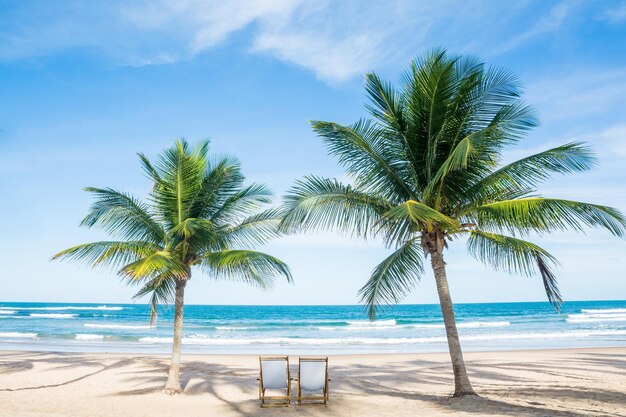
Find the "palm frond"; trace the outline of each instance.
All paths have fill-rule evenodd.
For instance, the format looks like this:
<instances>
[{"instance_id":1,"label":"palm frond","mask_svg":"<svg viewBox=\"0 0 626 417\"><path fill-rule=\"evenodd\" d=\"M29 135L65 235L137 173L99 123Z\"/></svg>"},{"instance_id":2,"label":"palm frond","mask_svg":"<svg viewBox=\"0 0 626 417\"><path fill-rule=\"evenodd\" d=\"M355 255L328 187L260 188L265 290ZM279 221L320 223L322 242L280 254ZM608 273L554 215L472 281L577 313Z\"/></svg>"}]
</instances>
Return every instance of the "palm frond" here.
<instances>
[{"instance_id":1,"label":"palm frond","mask_svg":"<svg viewBox=\"0 0 626 417\"><path fill-rule=\"evenodd\" d=\"M357 236L368 237L376 234L377 224L382 214L391 208L386 201L363 192L355 190L352 186L342 184L336 180L310 176L299 181L290 189L285 197L283 207L285 214L280 226L280 230L290 233L307 230L335 230L348 233Z\"/></svg>"},{"instance_id":2,"label":"palm frond","mask_svg":"<svg viewBox=\"0 0 626 417\"><path fill-rule=\"evenodd\" d=\"M411 177L407 172L406 162L400 157L402 150L397 141L393 140L374 124L368 121L362 120L352 125L347 127L334 123L318 121L311 121L312 128L324 141L330 154L337 156L340 164L345 167L349 175L353 176L358 187L367 192L372 192L392 200L400 201L414 197L411 185Z\"/></svg>"},{"instance_id":3,"label":"palm frond","mask_svg":"<svg viewBox=\"0 0 626 417\"><path fill-rule=\"evenodd\" d=\"M595 165L595 159L590 149L581 142L573 142L534 154L505 165L484 178L470 188L467 192L471 204L492 202L501 199L505 193L510 195L511 192L526 193L532 192L537 185L546 180L554 173L566 174L587 171Z\"/></svg>"},{"instance_id":4,"label":"palm frond","mask_svg":"<svg viewBox=\"0 0 626 417\"><path fill-rule=\"evenodd\" d=\"M174 277L168 273L164 273L156 276L145 283L142 287L132 298L137 299L149 294L150 298L151 313L150 314L150 325L152 326L156 321L158 314L158 306L164 304L169 304L173 302L175 298L175 289L176 283Z\"/></svg>"},{"instance_id":5,"label":"palm frond","mask_svg":"<svg viewBox=\"0 0 626 417\"><path fill-rule=\"evenodd\" d=\"M537 197L530 197L496 202L482 205L476 208L469 216L475 216L479 229L498 231L507 231L512 234L518 232L525 234L532 232L547 232L557 230L570 230L583 231L587 227L605 228L614 235L622 237L626 230L626 219L617 209L599 205L575 201Z\"/></svg>"},{"instance_id":6,"label":"palm frond","mask_svg":"<svg viewBox=\"0 0 626 417\"><path fill-rule=\"evenodd\" d=\"M161 182L161 178L155 167L152 164L149 159L145 154L141 153L137 153L138 158L139 157L141 165L145 175L151 180L153 184L157 184Z\"/></svg>"},{"instance_id":7,"label":"palm frond","mask_svg":"<svg viewBox=\"0 0 626 417\"><path fill-rule=\"evenodd\" d=\"M148 256L163 249L159 246L150 242L138 241L102 241L78 245L67 249L53 255L52 260L67 260L86 264L92 267L118 268L122 266Z\"/></svg>"},{"instance_id":8,"label":"palm frond","mask_svg":"<svg viewBox=\"0 0 626 417\"><path fill-rule=\"evenodd\" d=\"M210 218L218 211L222 208L226 201L241 190L244 180L240 163L235 157L227 156L215 161L208 162L200 190L192 202L189 212L189 217L206 218Z\"/></svg>"},{"instance_id":9,"label":"palm frond","mask_svg":"<svg viewBox=\"0 0 626 417\"><path fill-rule=\"evenodd\" d=\"M214 224L209 220L198 218L187 218L180 223L172 227L168 232L167 238L168 248L175 248L183 242L185 242L185 252L193 251L196 248L205 246L209 243L215 243L218 239L218 231Z\"/></svg>"},{"instance_id":10,"label":"palm frond","mask_svg":"<svg viewBox=\"0 0 626 417\"><path fill-rule=\"evenodd\" d=\"M468 240L468 252L477 259L496 270L528 276L541 275L546 293L550 302L558 310L562 300L554 271L559 264L557 260L545 250L531 242L507 236L475 230L470 232L470 236Z\"/></svg>"},{"instance_id":11,"label":"palm frond","mask_svg":"<svg viewBox=\"0 0 626 417\"><path fill-rule=\"evenodd\" d=\"M175 146L166 149L157 157L154 168L158 174L159 181L155 183L152 193L152 201L162 218L172 226L180 223L189 216L195 200L202 189L204 176L207 164L206 158L202 157L202 153L192 153L188 144L185 140L181 139L176 142Z\"/></svg>"},{"instance_id":12,"label":"palm frond","mask_svg":"<svg viewBox=\"0 0 626 417\"><path fill-rule=\"evenodd\" d=\"M274 280L276 276L282 276L286 278L288 282L292 283L292 278L290 270L287 265L278 259L265 253L249 250L225 250L223 251L210 253L205 255L198 260L198 264L205 270L207 274L215 279L225 279L239 281L264 289L270 288L273 284Z\"/></svg>"},{"instance_id":13,"label":"palm frond","mask_svg":"<svg viewBox=\"0 0 626 417\"><path fill-rule=\"evenodd\" d=\"M384 228L388 243L405 241L414 237L416 233L420 233L425 230L430 232L436 225L444 230L454 230L460 227L459 222L455 219L451 218L424 204L413 200L409 200L390 209L383 214L380 223L381 228Z\"/></svg>"},{"instance_id":14,"label":"palm frond","mask_svg":"<svg viewBox=\"0 0 626 417\"><path fill-rule=\"evenodd\" d=\"M423 184L428 183L436 170L436 163L442 153L440 149L441 139L439 133L444 125L456 87L454 69L458 57L449 57L444 49L435 49L412 61L410 69L404 76L404 99L407 115L410 121L408 130L412 132L411 136L419 141L413 146L413 154L419 157L415 165L423 171Z\"/></svg>"},{"instance_id":15,"label":"palm frond","mask_svg":"<svg viewBox=\"0 0 626 417\"><path fill-rule=\"evenodd\" d=\"M280 236L279 226L282 220L284 214L281 208L269 209L251 216L245 219L239 224L224 230L220 237L225 247L242 248L248 247L252 248L265 243L270 240Z\"/></svg>"},{"instance_id":16,"label":"palm frond","mask_svg":"<svg viewBox=\"0 0 626 417\"><path fill-rule=\"evenodd\" d=\"M167 274L181 278L186 278L189 272L184 263L176 255L164 250L151 254L134 262L125 265L119 272L122 276L128 277L131 282L136 281L140 281L153 278L158 275Z\"/></svg>"},{"instance_id":17,"label":"palm frond","mask_svg":"<svg viewBox=\"0 0 626 417\"><path fill-rule=\"evenodd\" d=\"M367 306L368 312L370 319L374 319L378 308L382 305L387 304L398 303L417 283L421 278L423 274L423 251L420 245L414 240L410 240L395 251L374 269L370 278L364 286L359 291L360 300Z\"/></svg>"},{"instance_id":18,"label":"palm frond","mask_svg":"<svg viewBox=\"0 0 626 417\"><path fill-rule=\"evenodd\" d=\"M244 187L240 187L237 191L229 196L210 216L212 220L218 225L235 224L256 213L272 201L271 197L272 193L265 185L254 183Z\"/></svg>"},{"instance_id":19,"label":"palm frond","mask_svg":"<svg viewBox=\"0 0 626 417\"><path fill-rule=\"evenodd\" d=\"M370 100L370 104L366 104L366 108L376 119L390 130L400 135L404 135L406 128L406 123L403 111L404 105L402 95L395 89L391 83L382 81L376 74L370 73L365 76L366 83L365 84L366 91Z\"/></svg>"},{"instance_id":20,"label":"palm frond","mask_svg":"<svg viewBox=\"0 0 626 417\"><path fill-rule=\"evenodd\" d=\"M146 240L156 243L162 242L164 237L164 231L161 225L154 219L149 207L145 204L127 194L109 188L103 189L90 187L85 190L95 195L95 201L90 208L88 215L81 221L81 226L90 227L100 227L110 234L131 240Z\"/></svg>"},{"instance_id":21,"label":"palm frond","mask_svg":"<svg viewBox=\"0 0 626 417\"><path fill-rule=\"evenodd\" d=\"M493 161L493 153L488 147L488 139L491 138L487 130L482 130L473 133L460 140L453 149L445 161L441 164L424 189L423 194L424 201L434 201L436 206L440 196L433 197L437 192L441 193L443 186L443 181L452 173L456 171L463 171L466 177L468 173L468 164L476 159L471 157L476 156L480 156L484 160L488 158ZM483 168L483 170L489 169L489 163ZM496 136L496 142L498 141Z\"/></svg>"}]
</instances>

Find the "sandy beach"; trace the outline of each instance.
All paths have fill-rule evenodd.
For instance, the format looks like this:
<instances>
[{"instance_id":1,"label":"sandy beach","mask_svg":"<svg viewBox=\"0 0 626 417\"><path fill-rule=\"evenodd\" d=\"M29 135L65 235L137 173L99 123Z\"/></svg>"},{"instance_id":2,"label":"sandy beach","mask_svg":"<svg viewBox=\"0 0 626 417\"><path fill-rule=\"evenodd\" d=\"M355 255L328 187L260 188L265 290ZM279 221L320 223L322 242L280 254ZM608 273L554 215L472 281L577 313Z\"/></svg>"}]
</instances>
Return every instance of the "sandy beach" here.
<instances>
[{"instance_id":1,"label":"sandy beach","mask_svg":"<svg viewBox=\"0 0 626 417\"><path fill-rule=\"evenodd\" d=\"M288 408L260 409L257 398L258 357L250 355L185 355L182 376L185 395L167 396L159 391L165 380L167 357L158 355L57 353L4 351L0 353L0 416L151 416L277 416L288 415L319 416L449 416L626 416L626 348L595 348L533 351L475 352L466 354L470 375L480 398L450 398L452 383L447 353L388 355L346 355L330 357L331 399L329 407L292 405Z\"/></svg>"}]
</instances>

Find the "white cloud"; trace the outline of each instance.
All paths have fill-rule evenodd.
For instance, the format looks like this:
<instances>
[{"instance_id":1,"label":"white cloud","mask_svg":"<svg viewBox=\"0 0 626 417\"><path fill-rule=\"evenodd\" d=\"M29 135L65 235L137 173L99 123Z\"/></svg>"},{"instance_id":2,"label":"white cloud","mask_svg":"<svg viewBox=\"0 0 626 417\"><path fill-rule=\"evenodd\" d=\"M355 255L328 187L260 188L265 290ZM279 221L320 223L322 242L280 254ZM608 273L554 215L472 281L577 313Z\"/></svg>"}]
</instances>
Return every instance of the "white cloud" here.
<instances>
[{"instance_id":1,"label":"white cloud","mask_svg":"<svg viewBox=\"0 0 626 417\"><path fill-rule=\"evenodd\" d=\"M566 21L571 15L573 10L579 5L580 1L565 1L558 4L551 9L548 14L538 19L529 29L514 37L510 40L499 45L495 49L495 54L499 54L507 52L516 48L541 35L555 31L561 28Z\"/></svg>"},{"instance_id":2,"label":"white cloud","mask_svg":"<svg viewBox=\"0 0 626 417\"><path fill-rule=\"evenodd\" d=\"M83 49L102 55L117 64L138 66L171 63L192 58L212 48L219 47L237 32L244 32L243 41L253 53L264 53L313 71L319 79L332 82L340 82L360 75L369 70L390 68L407 60L428 46L447 44L458 49L464 48L455 39L471 42L466 30L472 30L472 42L479 38L491 42L492 35L484 32L479 36L475 27L476 21L502 16L501 9L507 9L511 15L520 11L521 7L496 6L491 2L475 0L469 2L445 1L431 4L402 0L386 2L291 0L228 0L161 0L157 1L137 0L130 2L112 0L87 6L81 2L67 2L59 5L44 1L29 6L18 2L3 12L3 22L9 22L0 34L0 60L11 60L51 54L73 49Z\"/></svg>"},{"instance_id":3,"label":"white cloud","mask_svg":"<svg viewBox=\"0 0 626 417\"><path fill-rule=\"evenodd\" d=\"M293 12L305 2L301 0L287 0L281 1L261 0L252 2L239 0L223 1L216 0L202 1L195 0L175 1L167 1L163 0L159 2L136 3L132 6L122 8L120 14L123 18L143 30L172 33L178 31L186 38L186 47L191 55L202 52L217 45L233 33L242 29L256 21L269 21L280 22L289 19Z\"/></svg>"},{"instance_id":4,"label":"white cloud","mask_svg":"<svg viewBox=\"0 0 626 417\"><path fill-rule=\"evenodd\" d=\"M331 39L317 36L313 33L274 32L261 34L255 41L253 50L271 52L280 59L311 69L322 79L332 81L343 81L370 70L380 57L377 48L380 41L367 33L336 41Z\"/></svg>"},{"instance_id":5,"label":"white cloud","mask_svg":"<svg viewBox=\"0 0 626 417\"><path fill-rule=\"evenodd\" d=\"M190 0L182 2L136 3L131 7L124 7L119 14L123 20L133 25L142 32L171 33L182 39L174 45L179 59L189 58L219 45L235 32L251 28L251 52L264 53L313 71L321 79L332 82L343 81L370 70L374 65L390 58L399 52L389 47L391 36L401 29L413 37L414 43L419 41L427 26L421 25L414 30L408 30L405 24L414 22L403 22L398 15L400 2L394 8L385 5L362 7L360 3L335 3L307 0L267 1L206 1L202 2ZM153 62L162 62L157 55ZM152 62L143 58L139 63ZM172 53L165 55L170 58Z\"/></svg>"},{"instance_id":6,"label":"white cloud","mask_svg":"<svg viewBox=\"0 0 626 417\"><path fill-rule=\"evenodd\" d=\"M114 0L86 5L79 1L56 3L41 0L33 4L18 2L0 14L5 26L0 34L0 60L10 60L56 53L71 49L82 49L98 53L117 64L138 66L171 63L189 59L225 43L237 33L242 32L241 43L252 52L267 54L314 72L318 78L332 83L351 79L373 69L380 71L404 66L408 60L428 47L445 45L459 52L473 50L506 52L521 46L541 35L559 30L579 8L579 2L561 2L533 24L524 26L529 17L528 12L537 8L536 2L496 3L484 0L421 2L402 0L380 2L313 0L136 0L130 1Z\"/></svg>"},{"instance_id":7,"label":"white cloud","mask_svg":"<svg viewBox=\"0 0 626 417\"><path fill-rule=\"evenodd\" d=\"M557 120L562 119L593 115L609 110L614 110L616 106L623 105L626 100L626 68L608 69L595 69L577 70L570 74L557 74L530 84L526 99L538 107L542 116Z\"/></svg>"},{"instance_id":8,"label":"white cloud","mask_svg":"<svg viewBox=\"0 0 626 417\"><path fill-rule=\"evenodd\" d=\"M620 23L626 21L626 1L624 1L619 5L609 9L604 13L604 18L612 23Z\"/></svg>"},{"instance_id":9,"label":"white cloud","mask_svg":"<svg viewBox=\"0 0 626 417\"><path fill-rule=\"evenodd\" d=\"M603 145L607 148L608 152L621 157L626 157L626 124L619 124L610 127L603 131L598 135L599 139L603 141Z\"/></svg>"},{"instance_id":10,"label":"white cloud","mask_svg":"<svg viewBox=\"0 0 626 417\"><path fill-rule=\"evenodd\" d=\"M407 44L418 45L422 42L429 27L427 17L431 18L439 11L400 1L395 3L373 3L363 7L363 3L351 2L318 3L299 8L292 18L281 22L271 21L262 22L260 29L253 41L252 51L259 53L265 52L282 60L311 70L321 79L332 82L340 82L362 74L386 63L395 62L400 56L404 62L414 53L406 49ZM403 14L408 11L415 17L409 20ZM394 42L403 35L409 42Z\"/></svg>"}]
</instances>

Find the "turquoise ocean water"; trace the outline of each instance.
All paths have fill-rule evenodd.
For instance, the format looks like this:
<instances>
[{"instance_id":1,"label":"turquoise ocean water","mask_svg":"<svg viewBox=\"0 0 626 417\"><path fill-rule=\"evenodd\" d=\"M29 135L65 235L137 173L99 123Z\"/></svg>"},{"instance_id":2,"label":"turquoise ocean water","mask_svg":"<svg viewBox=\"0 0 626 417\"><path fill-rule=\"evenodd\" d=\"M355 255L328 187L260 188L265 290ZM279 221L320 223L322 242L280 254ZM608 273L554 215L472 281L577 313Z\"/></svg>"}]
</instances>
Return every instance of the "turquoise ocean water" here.
<instances>
[{"instance_id":1,"label":"turquoise ocean water","mask_svg":"<svg viewBox=\"0 0 626 417\"><path fill-rule=\"evenodd\" d=\"M210 306L190 305L185 307L184 351L188 353L277 353L312 354L424 352L446 351L447 347L441 314L438 305L400 305L385 311L376 322L368 321L363 306ZM116 304L14 303L0 303L0 349L25 350L137 352L168 352L171 340L173 309L165 309L154 327L149 326L149 306L140 304ZM548 303L456 304L457 321L463 347L467 350L496 350L618 346L626 347L626 301L583 301L565 303L559 315Z\"/></svg>"}]
</instances>

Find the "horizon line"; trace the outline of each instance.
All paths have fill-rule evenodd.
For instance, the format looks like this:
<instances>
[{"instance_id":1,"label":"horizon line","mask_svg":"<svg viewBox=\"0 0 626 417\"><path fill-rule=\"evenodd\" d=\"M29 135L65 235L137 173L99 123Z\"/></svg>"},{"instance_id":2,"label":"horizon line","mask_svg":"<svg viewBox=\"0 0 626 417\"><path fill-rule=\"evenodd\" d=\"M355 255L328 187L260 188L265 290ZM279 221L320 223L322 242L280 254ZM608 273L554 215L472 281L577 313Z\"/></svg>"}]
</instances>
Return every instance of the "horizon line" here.
<instances>
[{"instance_id":1,"label":"horizon line","mask_svg":"<svg viewBox=\"0 0 626 417\"><path fill-rule=\"evenodd\" d=\"M368 306L361 304L193 304L185 303L185 307L190 306L219 307L364 307ZM42 304L81 304L104 305L126 305L151 306L147 303L131 303L109 302L82 302L48 301L0 301L0 307L4 304L10 303L13 304L19 303ZM551 305L548 300L543 301L505 301L483 302L464 302L454 303L454 305L496 304L516 304L531 303L535 304L544 303ZM399 306L439 306L439 303L400 303L396 304L380 306L382 310ZM587 302L613 302L626 301L626 299L596 299L594 300L573 300L563 301L563 305L568 303ZM158 304L163 307L174 305L173 304Z\"/></svg>"}]
</instances>

